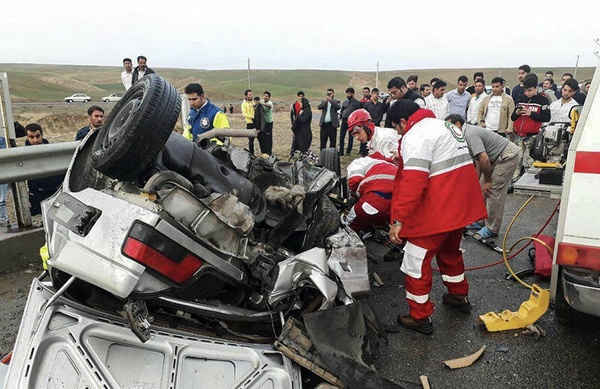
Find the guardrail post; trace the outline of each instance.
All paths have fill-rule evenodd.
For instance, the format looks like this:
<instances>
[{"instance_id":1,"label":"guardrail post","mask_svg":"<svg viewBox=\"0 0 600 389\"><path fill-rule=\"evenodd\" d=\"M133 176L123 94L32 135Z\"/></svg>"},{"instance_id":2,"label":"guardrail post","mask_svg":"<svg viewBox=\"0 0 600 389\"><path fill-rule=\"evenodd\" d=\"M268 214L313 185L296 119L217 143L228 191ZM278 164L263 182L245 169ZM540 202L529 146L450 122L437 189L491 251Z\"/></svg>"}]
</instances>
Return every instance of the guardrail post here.
<instances>
[{"instance_id":1,"label":"guardrail post","mask_svg":"<svg viewBox=\"0 0 600 389\"><path fill-rule=\"evenodd\" d=\"M2 92L0 95L0 127L2 127L2 133L7 141L7 149L12 146L9 140L16 138L14 127L14 123L10 98L10 95L7 72L2 72L0 75L0 88ZM11 185L13 201L18 224L19 227L32 227L32 220L29 205L28 189L25 181L16 182Z\"/></svg>"}]
</instances>

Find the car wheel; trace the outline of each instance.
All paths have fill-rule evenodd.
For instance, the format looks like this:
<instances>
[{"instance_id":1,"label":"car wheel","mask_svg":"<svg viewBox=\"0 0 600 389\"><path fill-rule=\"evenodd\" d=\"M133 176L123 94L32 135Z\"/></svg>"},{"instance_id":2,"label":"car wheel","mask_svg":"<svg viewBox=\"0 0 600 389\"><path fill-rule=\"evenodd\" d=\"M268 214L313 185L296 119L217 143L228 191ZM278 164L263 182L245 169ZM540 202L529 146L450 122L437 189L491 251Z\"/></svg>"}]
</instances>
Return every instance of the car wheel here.
<instances>
[{"instance_id":1,"label":"car wheel","mask_svg":"<svg viewBox=\"0 0 600 389\"><path fill-rule=\"evenodd\" d=\"M122 180L127 180L135 178L138 172L146 168L159 152L171 134L178 119L181 106L180 95L174 87L161 77L155 74L151 74L132 86L110 112L95 141L91 159L95 169L112 178Z\"/></svg>"},{"instance_id":2,"label":"car wheel","mask_svg":"<svg viewBox=\"0 0 600 389\"><path fill-rule=\"evenodd\" d=\"M320 165L334 172L340 178L341 174L340 160L338 152L336 148L325 148L320 151L319 162L320 160Z\"/></svg>"},{"instance_id":3,"label":"car wheel","mask_svg":"<svg viewBox=\"0 0 600 389\"><path fill-rule=\"evenodd\" d=\"M339 212L329 197L324 195L318 201L314 212L313 221L307 231L305 237L301 250L304 251L314 247L325 247L326 238L339 230L340 224L340 216Z\"/></svg>"},{"instance_id":4,"label":"car wheel","mask_svg":"<svg viewBox=\"0 0 600 389\"><path fill-rule=\"evenodd\" d=\"M70 103L74 100L69 99L65 101L68 103Z\"/></svg>"}]
</instances>

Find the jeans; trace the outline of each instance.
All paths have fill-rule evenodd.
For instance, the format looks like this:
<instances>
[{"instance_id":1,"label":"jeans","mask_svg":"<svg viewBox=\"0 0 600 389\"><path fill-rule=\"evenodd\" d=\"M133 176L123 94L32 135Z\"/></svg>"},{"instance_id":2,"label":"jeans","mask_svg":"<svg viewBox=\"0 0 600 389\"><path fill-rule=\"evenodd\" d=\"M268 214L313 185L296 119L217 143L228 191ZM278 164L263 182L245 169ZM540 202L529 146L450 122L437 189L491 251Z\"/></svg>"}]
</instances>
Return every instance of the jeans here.
<instances>
[{"instance_id":1,"label":"jeans","mask_svg":"<svg viewBox=\"0 0 600 389\"><path fill-rule=\"evenodd\" d=\"M9 221L7 213L6 205L7 193L8 195L9 184L0 184L0 222L7 222Z\"/></svg>"}]
</instances>

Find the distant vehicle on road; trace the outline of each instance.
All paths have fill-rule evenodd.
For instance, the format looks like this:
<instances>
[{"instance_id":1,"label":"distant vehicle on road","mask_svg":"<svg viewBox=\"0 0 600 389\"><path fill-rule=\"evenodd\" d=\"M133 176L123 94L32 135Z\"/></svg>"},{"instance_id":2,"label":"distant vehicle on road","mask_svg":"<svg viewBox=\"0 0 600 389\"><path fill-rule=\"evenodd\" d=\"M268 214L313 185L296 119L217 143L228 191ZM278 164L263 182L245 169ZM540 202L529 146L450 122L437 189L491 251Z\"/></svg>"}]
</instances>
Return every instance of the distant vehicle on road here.
<instances>
[{"instance_id":1,"label":"distant vehicle on road","mask_svg":"<svg viewBox=\"0 0 600 389\"><path fill-rule=\"evenodd\" d=\"M120 100L122 98L119 96L115 93L114 93L102 98L102 102L116 102Z\"/></svg>"},{"instance_id":2,"label":"distant vehicle on road","mask_svg":"<svg viewBox=\"0 0 600 389\"><path fill-rule=\"evenodd\" d=\"M64 101L68 103L75 102L90 102L92 98L84 93L76 93L72 95L64 98Z\"/></svg>"}]
</instances>

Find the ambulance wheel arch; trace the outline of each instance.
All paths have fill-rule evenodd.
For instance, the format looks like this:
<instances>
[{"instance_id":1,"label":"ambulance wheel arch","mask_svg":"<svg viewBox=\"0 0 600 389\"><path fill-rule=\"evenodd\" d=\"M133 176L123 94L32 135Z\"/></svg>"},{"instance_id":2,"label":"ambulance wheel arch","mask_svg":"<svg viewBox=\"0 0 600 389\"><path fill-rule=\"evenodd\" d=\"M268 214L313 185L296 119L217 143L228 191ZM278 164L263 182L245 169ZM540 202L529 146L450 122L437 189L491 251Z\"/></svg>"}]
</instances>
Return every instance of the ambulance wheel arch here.
<instances>
[{"instance_id":1,"label":"ambulance wheel arch","mask_svg":"<svg viewBox=\"0 0 600 389\"><path fill-rule=\"evenodd\" d=\"M585 322L589 315L588 315L573 308L567 301L564 295L563 278L563 269L560 267L559 272L560 276L559 276L556 294L555 299L555 304L554 308L556 320L561 324L576 324Z\"/></svg>"}]
</instances>

